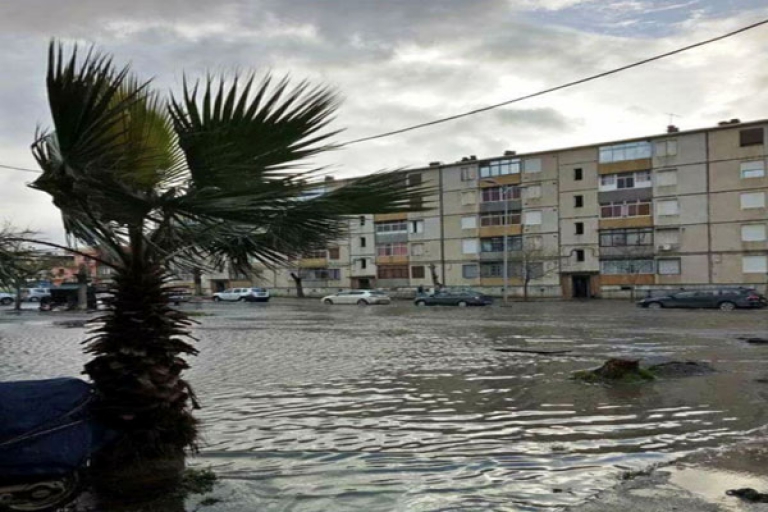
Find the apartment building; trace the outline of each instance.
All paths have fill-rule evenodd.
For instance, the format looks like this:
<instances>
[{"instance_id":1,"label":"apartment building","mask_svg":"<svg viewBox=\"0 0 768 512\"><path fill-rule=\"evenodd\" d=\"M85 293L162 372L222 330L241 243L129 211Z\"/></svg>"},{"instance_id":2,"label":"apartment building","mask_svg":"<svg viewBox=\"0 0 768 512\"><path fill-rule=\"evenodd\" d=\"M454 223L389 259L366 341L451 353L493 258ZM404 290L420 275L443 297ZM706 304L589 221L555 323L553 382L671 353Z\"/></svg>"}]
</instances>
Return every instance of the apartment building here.
<instances>
[{"instance_id":1,"label":"apartment building","mask_svg":"<svg viewBox=\"0 0 768 512\"><path fill-rule=\"evenodd\" d=\"M291 272L301 275L306 293L319 294L349 288L379 288L405 290L436 285L471 287L496 296L502 295L506 284L509 296L522 295L524 287L532 297L623 297L652 290L745 285L765 290L768 274L766 145L767 120L745 123L733 119L708 128L685 131L670 126L665 134L526 154L507 151L497 158L479 159L471 155L453 163L432 162L428 166L403 172L412 185L430 185L435 195L425 198L431 209L423 212L364 216L349 219L348 236L326 250L304 256L291 268L263 272L260 283L280 293L294 293Z\"/></svg>"}]
</instances>

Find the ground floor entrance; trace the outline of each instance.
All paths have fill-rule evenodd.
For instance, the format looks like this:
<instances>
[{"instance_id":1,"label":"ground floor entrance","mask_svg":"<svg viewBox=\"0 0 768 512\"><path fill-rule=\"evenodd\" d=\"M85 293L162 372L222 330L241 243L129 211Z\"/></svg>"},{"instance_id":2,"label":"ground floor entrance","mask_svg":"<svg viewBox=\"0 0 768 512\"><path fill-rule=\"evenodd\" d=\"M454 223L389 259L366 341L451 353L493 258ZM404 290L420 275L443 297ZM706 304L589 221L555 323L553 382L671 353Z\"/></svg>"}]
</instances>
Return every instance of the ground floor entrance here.
<instances>
[{"instance_id":1,"label":"ground floor entrance","mask_svg":"<svg viewBox=\"0 0 768 512\"><path fill-rule=\"evenodd\" d=\"M599 276L595 274L566 274L562 276L561 284L564 298L579 299L585 299L597 297L599 294L599 285L598 280Z\"/></svg>"},{"instance_id":2,"label":"ground floor entrance","mask_svg":"<svg viewBox=\"0 0 768 512\"><path fill-rule=\"evenodd\" d=\"M371 289L373 284L373 278L361 277L352 278L352 289Z\"/></svg>"}]
</instances>

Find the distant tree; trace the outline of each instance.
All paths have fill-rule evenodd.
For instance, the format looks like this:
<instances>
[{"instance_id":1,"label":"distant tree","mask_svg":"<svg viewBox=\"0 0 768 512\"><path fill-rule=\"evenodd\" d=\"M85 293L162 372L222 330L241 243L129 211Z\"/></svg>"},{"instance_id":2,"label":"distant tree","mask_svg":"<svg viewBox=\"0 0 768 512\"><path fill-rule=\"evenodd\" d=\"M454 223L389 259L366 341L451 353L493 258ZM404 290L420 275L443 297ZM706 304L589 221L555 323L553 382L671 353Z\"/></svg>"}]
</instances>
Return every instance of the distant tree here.
<instances>
[{"instance_id":1,"label":"distant tree","mask_svg":"<svg viewBox=\"0 0 768 512\"><path fill-rule=\"evenodd\" d=\"M557 251L543 248L530 237L525 237L521 249L517 251L511 251L508 256L510 267L509 273L511 277L517 277L522 281L523 287L523 300L528 302L529 296L529 287L531 282L558 273L560 269L559 264L560 257Z\"/></svg>"}]
</instances>

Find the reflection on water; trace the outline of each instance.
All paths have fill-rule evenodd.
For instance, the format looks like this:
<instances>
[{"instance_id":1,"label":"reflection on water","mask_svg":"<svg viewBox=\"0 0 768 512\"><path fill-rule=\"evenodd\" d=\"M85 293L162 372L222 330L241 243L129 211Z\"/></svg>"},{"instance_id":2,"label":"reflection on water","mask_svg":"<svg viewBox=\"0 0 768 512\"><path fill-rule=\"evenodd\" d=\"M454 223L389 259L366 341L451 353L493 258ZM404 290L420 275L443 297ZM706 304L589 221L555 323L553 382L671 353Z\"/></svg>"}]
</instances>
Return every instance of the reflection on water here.
<instances>
[{"instance_id":1,"label":"reflection on water","mask_svg":"<svg viewBox=\"0 0 768 512\"><path fill-rule=\"evenodd\" d=\"M196 463L213 467L225 480L224 501L207 510L416 510L544 510L576 503L614 483L621 472L672 460L689 451L729 443L766 423L765 394L768 386L755 383L768 359L768 347L748 346L734 337L760 333L766 323L763 312L642 311L625 304L520 304L508 309L418 309L404 305L375 308L324 307L313 302L277 302L267 305L210 305L217 316L202 318L196 333L201 351L189 376L202 398L205 448ZM77 343L84 331L57 329L46 323L24 324L4 320L0 325L0 378L38 377L78 373L83 360ZM720 370L715 375L606 388L569 381L572 371L596 366L610 356L707 361ZM556 357L493 351L501 347L572 351Z\"/></svg>"}]
</instances>

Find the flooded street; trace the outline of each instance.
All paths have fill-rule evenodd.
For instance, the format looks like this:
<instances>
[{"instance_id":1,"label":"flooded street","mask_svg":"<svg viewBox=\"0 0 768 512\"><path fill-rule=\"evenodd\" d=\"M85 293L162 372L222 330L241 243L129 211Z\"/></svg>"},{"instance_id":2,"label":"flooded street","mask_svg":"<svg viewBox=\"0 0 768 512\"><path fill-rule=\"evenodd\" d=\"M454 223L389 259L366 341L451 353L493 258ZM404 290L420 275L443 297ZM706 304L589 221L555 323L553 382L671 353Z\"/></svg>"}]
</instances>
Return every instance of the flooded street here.
<instances>
[{"instance_id":1,"label":"flooded street","mask_svg":"<svg viewBox=\"0 0 768 512\"><path fill-rule=\"evenodd\" d=\"M736 337L768 334L768 311L647 311L619 302L513 304L511 308L416 308L407 302L382 307L324 306L317 301L276 300L269 304L206 304L194 332L201 352L188 375L202 402L203 446L195 465L212 467L224 480L221 502L204 510L325 511L549 510L575 504L614 484L622 474L673 460L698 448L723 446L749 437L750 431L768 424L768 384L755 382L768 376L768 346L750 345ZM54 317L30 313L19 317L1 312L0 317L0 380L39 378L79 374L85 358L79 351L84 329L53 326ZM596 367L612 355L653 360L693 360L710 363L719 371L711 375L609 387L570 381L572 371ZM558 356L500 352L498 348L572 351Z\"/></svg>"}]
</instances>

